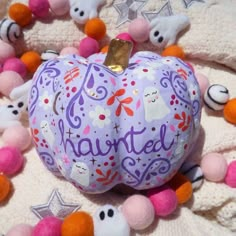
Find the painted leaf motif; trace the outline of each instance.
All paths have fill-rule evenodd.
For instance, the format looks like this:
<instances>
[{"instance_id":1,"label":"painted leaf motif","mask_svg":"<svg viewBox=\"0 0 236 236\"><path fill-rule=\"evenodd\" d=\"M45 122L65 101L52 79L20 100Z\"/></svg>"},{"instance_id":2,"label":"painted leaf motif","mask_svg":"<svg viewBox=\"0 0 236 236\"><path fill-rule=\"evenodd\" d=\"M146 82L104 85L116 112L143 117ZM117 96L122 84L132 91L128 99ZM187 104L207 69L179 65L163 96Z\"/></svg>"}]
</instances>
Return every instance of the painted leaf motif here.
<instances>
[{"instance_id":1,"label":"painted leaf motif","mask_svg":"<svg viewBox=\"0 0 236 236\"><path fill-rule=\"evenodd\" d=\"M122 108L122 105L120 103L116 110L116 116L120 116Z\"/></svg>"},{"instance_id":2,"label":"painted leaf motif","mask_svg":"<svg viewBox=\"0 0 236 236\"><path fill-rule=\"evenodd\" d=\"M115 101L115 96L114 95L110 97L107 102L107 105L112 105Z\"/></svg>"},{"instance_id":3,"label":"painted leaf motif","mask_svg":"<svg viewBox=\"0 0 236 236\"><path fill-rule=\"evenodd\" d=\"M174 116L175 119L180 120L181 120L181 119L180 115L176 113Z\"/></svg>"},{"instance_id":4,"label":"painted leaf motif","mask_svg":"<svg viewBox=\"0 0 236 236\"><path fill-rule=\"evenodd\" d=\"M125 94L125 89L120 89L116 91L114 95L115 96L121 96Z\"/></svg>"},{"instance_id":5,"label":"painted leaf motif","mask_svg":"<svg viewBox=\"0 0 236 236\"><path fill-rule=\"evenodd\" d=\"M96 169L96 173L100 175L104 176L101 170L100 169Z\"/></svg>"},{"instance_id":6,"label":"painted leaf motif","mask_svg":"<svg viewBox=\"0 0 236 236\"><path fill-rule=\"evenodd\" d=\"M116 86L116 83L115 78L111 77L110 80L113 85Z\"/></svg>"},{"instance_id":7,"label":"painted leaf motif","mask_svg":"<svg viewBox=\"0 0 236 236\"><path fill-rule=\"evenodd\" d=\"M129 104L134 100L130 97L128 97L120 101L122 103Z\"/></svg>"},{"instance_id":8,"label":"painted leaf motif","mask_svg":"<svg viewBox=\"0 0 236 236\"><path fill-rule=\"evenodd\" d=\"M124 106L125 112L126 110L127 115L132 116L134 115L133 110L128 107Z\"/></svg>"},{"instance_id":9,"label":"painted leaf motif","mask_svg":"<svg viewBox=\"0 0 236 236\"><path fill-rule=\"evenodd\" d=\"M99 182L103 182L107 180L107 178L97 178L96 180Z\"/></svg>"},{"instance_id":10,"label":"painted leaf motif","mask_svg":"<svg viewBox=\"0 0 236 236\"><path fill-rule=\"evenodd\" d=\"M83 135L84 134L86 135L90 133L90 126L88 124L83 131Z\"/></svg>"},{"instance_id":11,"label":"painted leaf motif","mask_svg":"<svg viewBox=\"0 0 236 236\"><path fill-rule=\"evenodd\" d=\"M111 170L108 170L106 176L108 179L111 173Z\"/></svg>"}]
</instances>

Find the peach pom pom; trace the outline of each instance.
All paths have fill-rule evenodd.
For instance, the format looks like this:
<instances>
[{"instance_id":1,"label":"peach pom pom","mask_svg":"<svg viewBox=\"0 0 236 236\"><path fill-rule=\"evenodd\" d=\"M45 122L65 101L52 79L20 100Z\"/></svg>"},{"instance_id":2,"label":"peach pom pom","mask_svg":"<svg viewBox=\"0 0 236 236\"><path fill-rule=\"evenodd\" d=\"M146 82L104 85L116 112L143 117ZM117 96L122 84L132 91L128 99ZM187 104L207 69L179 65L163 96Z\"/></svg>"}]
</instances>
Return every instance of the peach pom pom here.
<instances>
[{"instance_id":1,"label":"peach pom pom","mask_svg":"<svg viewBox=\"0 0 236 236\"><path fill-rule=\"evenodd\" d=\"M69 1L67 0L48 0L49 2L50 8L53 13L57 16L62 16L68 13L70 9Z\"/></svg>"},{"instance_id":2,"label":"peach pom pom","mask_svg":"<svg viewBox=\"0 0 236 236\"><path fill-rule=\"evenodd\" d=\"M223 180L225 178L227 170L227 163L223 155L222 155L218 153L210 153L205 155L204 155L201 162L201 167L204 175L207 180L214 182L219 182Z\"/></svg>"},{"instance_id":3,"label":"peach pom pom","mask_svg":"<svg viewBox=\"0 0 236 236\"><path fill-rule=\"evenodd\" d=\"M138 18L134 20L129 24L128 31L130 35L133 39L135 42L142 43L148 40L149 39L150 27L149 22L143 18Z\"/></svg>"},{"instance_id":4,"label":"peach pom pom","mask_svg":"<svg viewBox=\"0 0 236 236\"><path fill-rule=\"evenodd\" d=\"M31 144L32 141L30 133L27 129L21 125L16 125L18 126L13 126L8 128L4 130L2 137L3 142L7 145L19 148L22 151L26 150Z\"/></svg>"},{"instance_id":5,"label":"peach pom pom","mask_svg":"<svg viewBox=\"0 0 236 236\"><path fill-rule=\"evenodd\" d=\"M98 18L94 18L89 20L88 20L85 26L85 27L84 31L87 36L92 38L96 40L100 40L105 37L106 33L106 26L104 22L100 19Z\"/></svg>"},{"instance_id":6,"label":"peach pom pom","mask_svg":"<svg viewBox=\"0 0 236 236\"><path fill-rule=\"evenodd\" d=\"M24 81L22 77L17 73L13 71L5 71L0 74L0 93L1 93L6 96L9 97L10 94L13 89L24 84Z\"/></svg>"},{"instance_id":7,"label":"peach pom pom","mask_svg":"<svg viewBox=\"0 0 236 236\"><path fill-rule=\"evenodd\" d=\"M7 59L14 57L15 57L15 49L10 44L3 42L5 41L0 40L0 63L4 63Z\"/></svg>"},{"instance_id":8,"label":"peach pom pom","mask_svg":"<svg viewBox=\"0 0 236 236\"><path fill-rule=\"evenodd\" d=\"M131 196L128 198L126 200L123 204L121 208L121 211L125 217L130 227L136 230L142 230L146 228L150 225L151 225L154 220L155 216L155 213L154 208L150 200L146 197L142 195L136 195L138 194Z\"/></svg>"},{"instance_id":9,"label":"peach pom pom","mask_svg":"<svg viewBox=\"0 0 236 236\"><path fill-rule=\"evenodd\" d=\"M74 54L79 55L79 50L77 48L73 47L66 47L61 50L60 55L67 55Z\"/></svg>"},{"instance_id":10,"label":"peach pom pom","mask_svg":"<svg viewBox=\"0 0 236 236\"><path fill-rule=\"evenodd\" d=\"M163 50L162 55L164 57L170 56L177 57L183 60L185 59L185 54L182 48L176 45L172 45L168 47Z\"/></svg>"},{"instance_id":11,"label":"peach pom pom","mask_svg":"<svg viewBox=\"0 0 236 236\"><path fill-rule=\"evenodd\" d=\"M94 236L94 230L93 219L88 213L80 211L81 212L76 212L69 215L64 219L61 229L61 236Z\"/></svg>"},{"instance_id":12,"label":"peach pom pom","mask_svg":"<svg viewBox=\"0 0 236 236\"><path fill-rule=\"evenodd\" d=\"M33 228L32 226L25 224L20 224L18 225L17 225L11 228L6 235L7 236L32 236Z\"/></svg>"}]
</instances>

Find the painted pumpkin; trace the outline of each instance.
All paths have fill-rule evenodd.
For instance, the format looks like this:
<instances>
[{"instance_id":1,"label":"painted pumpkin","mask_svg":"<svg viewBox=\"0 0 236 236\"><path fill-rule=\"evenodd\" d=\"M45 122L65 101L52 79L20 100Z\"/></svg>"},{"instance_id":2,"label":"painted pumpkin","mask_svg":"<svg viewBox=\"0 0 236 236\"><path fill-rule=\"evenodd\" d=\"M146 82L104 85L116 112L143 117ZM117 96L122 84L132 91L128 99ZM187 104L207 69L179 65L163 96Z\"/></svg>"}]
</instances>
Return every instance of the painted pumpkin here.
<instances>
[{"instance_id":1,"label":"painted pumpkin","mask_svg":"<svg viewBox=\"0 0 236 236\"><path fill-rule=\"evenodd\" d=\"M103 65L105 54L96 54L87 59L74 55L63 57L48 61L41 66L34 75L29 102L30 125L31 125L34 142L38 153L46 167L56 175L62 175L82 191L89 193L99 193L107 191L119 183L123 183L136 189L149 189L166 183L177 171L188 155L197 137L200 125L200 92L198 84L190 67L179 59L170 57L163 57L151 52L138 52L131 58L127 69L121 73L114 73Z\"/></svg>"}]
</instances>

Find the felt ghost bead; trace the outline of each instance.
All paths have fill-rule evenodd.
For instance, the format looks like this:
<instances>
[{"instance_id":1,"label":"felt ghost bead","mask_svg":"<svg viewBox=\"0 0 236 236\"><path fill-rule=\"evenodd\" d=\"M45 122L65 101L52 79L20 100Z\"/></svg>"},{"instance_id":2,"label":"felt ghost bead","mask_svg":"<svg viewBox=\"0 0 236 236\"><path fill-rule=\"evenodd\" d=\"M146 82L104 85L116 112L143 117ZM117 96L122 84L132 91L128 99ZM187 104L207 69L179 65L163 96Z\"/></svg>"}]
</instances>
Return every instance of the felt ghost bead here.
<instances>
[{"instance_id":1,"label":"felt ghost bead","mask_svg":"<svg viewBox=\"0 0 236 236\"><path fill-rule=\"evenodd\" d=\"M228 101L230 96L229 97L229 92L227 88L222 85L218 84L213 84L205 91L204 96L204 102L205 104L209 109L217 111L225 109L224 108L224 107Z\"/></svg>"},{"instance_id":2,"label":"felt ghost bead","mask_svg":"<svg viewBox=\"0 0 236 236\"><path fill-rule=\"evenodd\" d=\"M0 37L4 42L9 43L13 43L20 37L22 32L20 26L14 21L10 19L5 18L1 21L0 22Z\"/></svg>"},{"instance_id":3,"label":"felt ghost bead","mask_svg":"<svg viewBox=\"0 0 236 236\"><path fill-rule=\"evenodd\" d=\"M98 15L98 8L105 3L105 0L69 0L70 6L70 15L72 19L76 22L80 24L84 24L90 19L96 18Z\"/></svg>"},{"instance_id":4,"label":"felt ghost bead","mask_svg":"<svg viewBox=\"0 0 236 236\"><path fill-rule=\"evenodd\" d=\"M41 60L44 62L49 60L54 59L59 56L59 53L55 52L57 51L51 50L48 50L44 51L41 55Z\"/></svg>"},{"instance_id":5,"label":"felt ghost bead","mask_svg":"<svg viewBox=\"0 0 236 236\"><path fill-rule=\"evenodd\" d=\"M130 228L124 216L121 211L111 205L108 205L108 204L103 206L98 209L93 217L94 227L94 235L97 236L106 236L110 235L115 236L129 236L130 234Z\"/></svg>"}]
</instances>

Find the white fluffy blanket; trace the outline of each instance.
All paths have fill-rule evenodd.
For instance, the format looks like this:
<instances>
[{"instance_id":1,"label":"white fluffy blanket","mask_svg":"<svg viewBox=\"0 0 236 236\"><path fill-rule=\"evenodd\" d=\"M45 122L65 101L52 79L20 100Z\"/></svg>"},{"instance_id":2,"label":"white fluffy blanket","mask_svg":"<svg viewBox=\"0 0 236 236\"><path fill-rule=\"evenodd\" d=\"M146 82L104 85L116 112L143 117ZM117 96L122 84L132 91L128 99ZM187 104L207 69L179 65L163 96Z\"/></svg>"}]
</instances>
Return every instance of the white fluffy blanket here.
<instances>
[{"instance_id":1,"label":"white fluffy blanket","mask_svg":"<svg viewBox=\"0 0 236 236\"><path fill-rule=\"evenodd\" d=\"M219 83L229 88L231 97L236 97L236 77L234 69L236 69L236 2L232 0L172 0L168 1L156 0L149 0L138 13L139 15L146 12L163 10L175 13L185 13L190 17L191 27L185 34L180 37L179 44L182 45L197 72L201 72L208 76L211 83ZM82 194L68 182L57 178L47 171L38 157L34 148L25 152L26 163L23 171L12 179L14 187L14 194L8 203L0 208L0 233L6 233L11 226L20 223L36 224L38 220L29 207L46 203L52 191L57 188L65 202L81 204L81 209L93 213L100 206L106 203L113 204L117 206L121 205L126 196L112 193L91 196ZM236 190L222 184L217 184L204 181L202 187L194 193L192 201L178 209L173 216L163 219L157 219L150 228L142 232L133 232L133 235L189 235L193 236L208 235L235 235L236 227ZM19 54L29 48L40 52L46 49L52 49L59 50L65 46L74 45L84 36L81 29L80 30L69 17L42 22L37 21L33 26L24 30L24 40L17 43L16 48ZM198 143L197 151L193 157L199 161L203 154L214 151L223 153L228 162L232 161L236 156L236 145L235 141L236 133L235 127L224 120L222 113L210 113L203 109L202 118L202 129ZM127 23L117 27L118 14L113 5L125 0L118 0L114 1L108 0L106 5L101 11L100 16L107 24L109 37L113 37L118 33L127 29ZM5 15L9 4L14 1L0 0L0 18ZM148 42L141 48L156 50ZM17 2L28 2L23 0Z\"/></svg>"}]
</instances>

